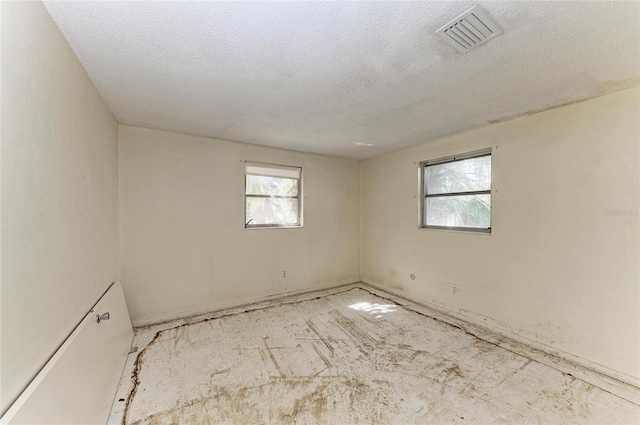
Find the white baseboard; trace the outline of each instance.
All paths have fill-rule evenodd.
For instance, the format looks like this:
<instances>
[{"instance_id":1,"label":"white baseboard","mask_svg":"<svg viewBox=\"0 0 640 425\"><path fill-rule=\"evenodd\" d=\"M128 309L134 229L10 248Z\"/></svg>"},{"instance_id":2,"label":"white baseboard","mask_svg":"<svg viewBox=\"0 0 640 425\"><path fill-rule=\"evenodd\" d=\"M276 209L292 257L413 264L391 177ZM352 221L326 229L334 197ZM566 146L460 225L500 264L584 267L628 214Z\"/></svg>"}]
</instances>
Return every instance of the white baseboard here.
<instances>
[{"instance_id":1,"label":"white baseboard","mask_svg":"<svg viewBox=\"0 0 640 425\"><path fill-rule=\"evenodd\" d=\"M438 319L459 327L472 334L482 339L556 369L613 393L634 403L640 405L640 379L609 368L578 356L558 349L500 328L493 327L472 317L466 316L420 299L404 291L389 289L367 278L362 278L361 282L385 294L390 294L401 299L429 309L436 315Z\"/></svg>"},{"instance_id":2,"label":"white baseboard","mask_svg":"<svg viewBox=\"0 0 640 425\"><path fill-rule=\"evenodd\" d=\"M360 279L348 279L344 280L332 282L321 285L290 291L286 291L265 296L244 298L237 300L215 304L206 307L188 310L141 319L133 320L132 324L134 328L155 325L175 320L189 318L196 316L204 315L252 304L268 301L273 301L282 298L305 294L343 286L360 282Z\"/></svg>"}]
</instances>

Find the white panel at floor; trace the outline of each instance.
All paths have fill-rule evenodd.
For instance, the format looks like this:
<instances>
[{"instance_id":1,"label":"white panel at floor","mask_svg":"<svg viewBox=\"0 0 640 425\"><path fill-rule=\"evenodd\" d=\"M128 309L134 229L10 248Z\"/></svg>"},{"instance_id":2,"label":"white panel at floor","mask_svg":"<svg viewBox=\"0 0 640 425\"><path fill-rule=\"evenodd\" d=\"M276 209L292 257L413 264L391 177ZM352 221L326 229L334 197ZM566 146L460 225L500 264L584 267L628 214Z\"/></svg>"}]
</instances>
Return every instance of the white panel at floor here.
<instances>
[{"instance_id":1,"label":"white panel at floor","mask_svg":"<svg viewBox=\"0 0 640 425\"><path fill-rule=\"evenodd\" d=\"M113 399L133 337L133 332L121 284L117 281L107 291L17 400L0 420L0 424L105 424L107 419ZM109 319L98 322L96 316L109 312Z\"/></svg>"}]
</instances>

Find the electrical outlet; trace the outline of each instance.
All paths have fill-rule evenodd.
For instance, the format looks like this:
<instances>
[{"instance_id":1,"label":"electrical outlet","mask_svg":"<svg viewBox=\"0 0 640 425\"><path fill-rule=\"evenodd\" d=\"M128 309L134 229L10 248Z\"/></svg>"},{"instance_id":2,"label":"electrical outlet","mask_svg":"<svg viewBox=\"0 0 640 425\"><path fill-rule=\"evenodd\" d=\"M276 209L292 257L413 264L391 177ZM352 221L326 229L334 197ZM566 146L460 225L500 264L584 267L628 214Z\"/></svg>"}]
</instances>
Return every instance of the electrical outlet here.
<instances>
[{"instance_id":1,"label":"electrical outlet","mask_svg":"<svg viewBox=\"0 0 640 425\"><path fill-rule=\"evenodd\" d=\"M454 285L453 287L452 285L452 292L454 295L458 293L461 289L461 288Z\"/></svg>"},{"instance_id":2,"label":"electrical outlet","mask_svg":"<svg viewBox=\"0 0 640 425\"><path fill-rule=\"evenodd\" d=\"M282 270L280 276L281 276L281 280L286 280L288 276L288 271L286 270Z\"/></svg>"}]
</instances>

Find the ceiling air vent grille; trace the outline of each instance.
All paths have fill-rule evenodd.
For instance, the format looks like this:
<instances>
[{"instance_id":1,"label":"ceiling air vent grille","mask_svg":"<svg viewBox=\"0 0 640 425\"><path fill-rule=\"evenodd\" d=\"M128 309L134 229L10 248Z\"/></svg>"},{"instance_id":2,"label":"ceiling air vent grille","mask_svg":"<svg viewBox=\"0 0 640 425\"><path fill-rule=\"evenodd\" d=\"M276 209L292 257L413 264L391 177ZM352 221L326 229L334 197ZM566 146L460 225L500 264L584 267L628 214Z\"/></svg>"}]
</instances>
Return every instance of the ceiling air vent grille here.
<instances>
[{"instance_id":1,"label":"ceiling air vent grille","mask_svg":"<svg viewBox=\"0 0 640 425\"><path fill-rule=\"evenodd\" d=\"M490 15L477 5L471 8L436 31L437 34L462 53L469 52L482 44L503 33L502 29L494 22Z\"/></svg>"}]
</instances>

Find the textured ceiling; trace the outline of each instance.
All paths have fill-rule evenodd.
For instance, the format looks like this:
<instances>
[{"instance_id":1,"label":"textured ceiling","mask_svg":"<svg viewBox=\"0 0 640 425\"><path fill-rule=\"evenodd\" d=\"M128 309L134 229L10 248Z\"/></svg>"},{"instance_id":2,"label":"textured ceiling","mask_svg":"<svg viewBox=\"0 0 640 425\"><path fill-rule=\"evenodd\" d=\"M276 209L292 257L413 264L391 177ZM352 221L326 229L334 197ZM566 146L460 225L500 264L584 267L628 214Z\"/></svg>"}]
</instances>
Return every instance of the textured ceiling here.
<instances>
[{"instance_id":1,"label":"textured ceiling","mask_svg":"<svg viewBox=\"0 0 640 425\"><path fill-rule=\"evenodd\" d=\"M120 123L224 139L359 159L368 158L518 116L637 85L640 72L640 2L485 2L478 2L504 30L504 34L466 54L459 54L433 32L477 2L98 2L44 2Z\"/></svg>"}]
</instances>

